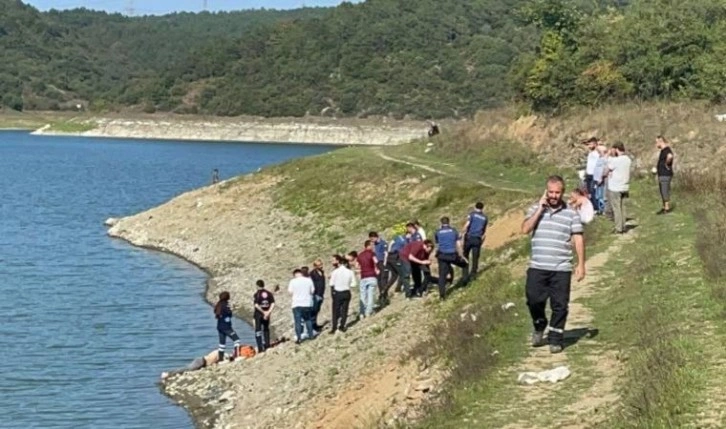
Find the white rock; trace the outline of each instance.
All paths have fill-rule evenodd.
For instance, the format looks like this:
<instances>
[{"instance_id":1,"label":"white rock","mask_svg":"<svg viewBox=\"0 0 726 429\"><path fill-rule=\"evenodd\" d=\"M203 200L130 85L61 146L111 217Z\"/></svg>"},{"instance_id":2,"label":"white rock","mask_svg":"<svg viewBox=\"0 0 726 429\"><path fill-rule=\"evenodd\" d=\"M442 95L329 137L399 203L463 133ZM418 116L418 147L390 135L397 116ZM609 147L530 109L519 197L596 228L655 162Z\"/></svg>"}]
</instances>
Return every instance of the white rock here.
<instances>
[{"instance_id":1,"label":"white rock","mask_svg":"<svg viewBox=\"0 0 726 429\"><path fill-rule=\"evenodd\" d=\"M547 381L551 383L555 383L569 377L572 374L567 366L560 366L550 370L535 372L524 372L519 374L518 381L521 384L526 384L530 385Z\"/></svg>"},{"instance_id":2,"label":"white rock","mask_svg":"<svg viewBox=\"0 0 726 429\"><path fill-rule=\"evenodd\" d=\"M110 227L112 227L116 225L119 221L119 219L118 218L110 217L104 221L104 225Z\"/></svg>"},{"instance_id":3,"label":"white rock","mask_svg":"<svg viewBox=\"0 0 726 429\"><path fill-rule=\"evenodd\" d=\"M509 302L505 304L504 304L501 306L504 311L506 311L510 309L515 307L515 305L513 302Z\"/></svg>"}]
</instances>

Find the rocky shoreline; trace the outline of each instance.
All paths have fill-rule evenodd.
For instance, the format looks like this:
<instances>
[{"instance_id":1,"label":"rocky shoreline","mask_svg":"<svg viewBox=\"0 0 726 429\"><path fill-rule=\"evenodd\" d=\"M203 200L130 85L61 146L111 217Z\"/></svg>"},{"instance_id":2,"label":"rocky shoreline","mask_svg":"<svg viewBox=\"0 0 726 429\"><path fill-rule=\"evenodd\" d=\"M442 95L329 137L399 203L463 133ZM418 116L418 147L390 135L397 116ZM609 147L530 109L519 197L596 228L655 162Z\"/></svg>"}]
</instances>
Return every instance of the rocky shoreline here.
<instances>
[{"instance_id":1,"label":"rocky shoreline","mask_svg":"<svg viewBox=\"0 0 726 429\"><path fill-rule=\"evenodd\" d=\"M287 120L256 118L247 118L238 120L222 119L218 120L151 118L127 119L98 117L100 118L73 119L73 126L59 129L50 124L36 130L31 134L116 138L181 140L200 141L224 141L342 145L394 145L425 137L427 133L427 123L381 121L377 123L371 121L359 122L351 120L337 122L333 120ZM77 127L78 131L69 131Z\"/></svg>"},{"instance_id":2,"label":"rocky shoreline","mask_svg":"<svg viewBox=\"0 0 726 429\"><path fill-rule=\"evenodd\" d=\"M399 364L427 333L420 329L431 316L425 303L395 299L391 305L374 317L354 322L354 326L344 335L323 334L320 338L297 346L291 342L283 343L262 355L171 377L161 384L162 391L188 410L199 428L304 428L353 427L362 420L372 418L368 413L378 407L387 420L407 419L414 413L418 403L435 394L442 372L433 368L417 368L414 360L403 367ZM250 321L249 304L256 278L265 278L269 285L280 284L284 289L291 269L306 259L298 243L304 240L292 231L309 221L286 212L273 204L270 191L282 180L264 172L224 182L180 195L163 205L133 216L107 221L109 236L125 240L136 246L168 252L197 265L210 274L206 299L211 302L221 289L231 291L233 311L246 320ZM276 295L277 308L272 319L273 330L281 334L291 337L290 301L286 292ZM210 325L210 345L216 341L214 327ZM330 311L328 298L322 311L326 316ZM356 306L352 305L350 318L354 320ZM247 225L256 225L254 231Z\"/></svg>"}]
</instances>

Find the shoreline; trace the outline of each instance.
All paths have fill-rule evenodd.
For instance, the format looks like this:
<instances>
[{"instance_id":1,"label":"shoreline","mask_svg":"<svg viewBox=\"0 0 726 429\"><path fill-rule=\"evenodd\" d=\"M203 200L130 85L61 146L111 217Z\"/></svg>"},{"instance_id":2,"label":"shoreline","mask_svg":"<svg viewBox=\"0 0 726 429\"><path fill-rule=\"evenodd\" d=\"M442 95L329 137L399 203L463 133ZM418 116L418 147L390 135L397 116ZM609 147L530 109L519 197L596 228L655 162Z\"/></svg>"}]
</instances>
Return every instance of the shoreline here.
<instances>
[{"instance_id":1,"label":"shoreline","mask_svg":"<svg viewBox=\"0 0 726 429\"><path fill-rule=\"evenodd\" d=\"M233 142L279 144L305 144L347 146L381 146L396 145L427 137L427 128L424 123L398 122L399 123L348 120L344 121L323 120L319 118L315 120L289 120L284 118L227 120L207 120L200 118L153 118L125 119L106 117L81 117L69 119L67 122L56 124L49 123L31 132L32 135L49 136L65 136L154 140L174 140L208 142Z\"/></svg>"}]
</instances>

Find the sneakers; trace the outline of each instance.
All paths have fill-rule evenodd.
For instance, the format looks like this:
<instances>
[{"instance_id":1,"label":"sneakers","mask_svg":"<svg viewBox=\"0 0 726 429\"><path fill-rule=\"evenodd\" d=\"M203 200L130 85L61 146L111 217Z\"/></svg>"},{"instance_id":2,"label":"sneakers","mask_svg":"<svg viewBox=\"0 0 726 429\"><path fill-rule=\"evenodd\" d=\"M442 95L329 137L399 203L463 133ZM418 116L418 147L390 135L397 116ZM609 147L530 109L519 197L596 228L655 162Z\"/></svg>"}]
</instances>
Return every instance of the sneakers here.
<instances>
[{"instance_id":1,"label":"sneakers","mask_svg":"<svg viewBox=\"0 0 726 429\"><path fill-rule=\"evenodd\" d=\"M559 353L563 351L563 346L558 344L551 344L550 343L549 348L550 353L555 354Z\"/></svg>"},{"instance_id":2,"label":"sneakers","mask_svg":"<svg viewBox=\"0 0 726 429\"><path fill-rule=\"evenodd\" d=\"M545 345L546 345L546 343L544 335L544 331L534 331L532 335L531 343L533 347L541 347Z\"/></svg>"}]
</instances>

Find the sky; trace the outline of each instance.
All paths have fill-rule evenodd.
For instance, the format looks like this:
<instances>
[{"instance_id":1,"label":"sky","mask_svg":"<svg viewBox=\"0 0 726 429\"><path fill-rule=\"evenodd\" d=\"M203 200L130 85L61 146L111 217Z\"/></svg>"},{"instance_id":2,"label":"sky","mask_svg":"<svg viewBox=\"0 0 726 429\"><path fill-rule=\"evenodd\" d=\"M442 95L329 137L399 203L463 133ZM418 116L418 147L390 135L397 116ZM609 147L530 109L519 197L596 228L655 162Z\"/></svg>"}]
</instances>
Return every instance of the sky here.
<instances>
[{"instance_id":1,"label":"sky","mask_svg":"<svg viewBox=\"0 0 726 429\"><path fill-rule=\"evenodd\" d=\"M136 15L153 14L162 14L180 11L197 12L203 10L204 0L22 0L25 2L41 10L58 9L70 9L80 7L111 12L127 13L128 7L133 6ZM339 0L206 0L209 11L221 11L264 8L271 9L291 9L306 6L334 6L343 2Z\"/></svg>"}]
</instances>

